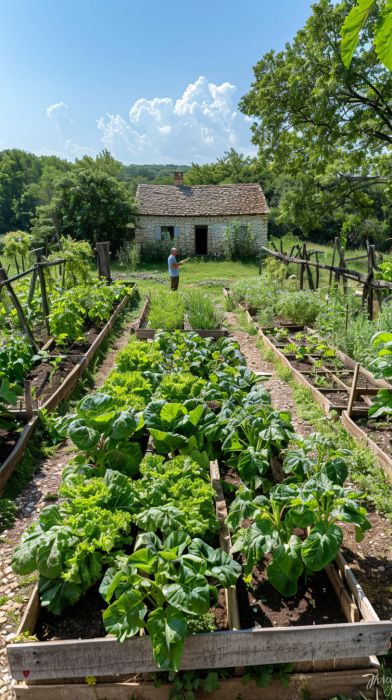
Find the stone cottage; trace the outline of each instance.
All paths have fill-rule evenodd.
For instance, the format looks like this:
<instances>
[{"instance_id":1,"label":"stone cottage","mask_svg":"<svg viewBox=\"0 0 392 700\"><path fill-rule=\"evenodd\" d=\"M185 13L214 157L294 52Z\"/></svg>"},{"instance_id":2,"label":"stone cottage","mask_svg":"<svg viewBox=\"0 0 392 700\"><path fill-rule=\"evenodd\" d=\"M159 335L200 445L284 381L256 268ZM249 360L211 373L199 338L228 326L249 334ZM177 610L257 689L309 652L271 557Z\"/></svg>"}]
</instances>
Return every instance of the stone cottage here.
<instances>
[{"instance_id":1,"label":"stone cottage","mask_svg":"<svg viewBox=\"0 0 392 700\"><path fill-rule=\"evenodd\" d=\"M167 241L173 241L173 245L179 248L181 255L221 255L224 251L224 233L227 228L238 224L246 231L249 226L256 238L257 247L267 242L268 215L269 211L263 192L259 184L198 185L192 186L183 185L183 173L177 172L174 176L174 185L158 185L140 184L137 189L136 197L139 213L138 222L135 232L135 241L143 245L145 241L156 242L163 241L167 248Z\"/></svg>"}]
</instances>

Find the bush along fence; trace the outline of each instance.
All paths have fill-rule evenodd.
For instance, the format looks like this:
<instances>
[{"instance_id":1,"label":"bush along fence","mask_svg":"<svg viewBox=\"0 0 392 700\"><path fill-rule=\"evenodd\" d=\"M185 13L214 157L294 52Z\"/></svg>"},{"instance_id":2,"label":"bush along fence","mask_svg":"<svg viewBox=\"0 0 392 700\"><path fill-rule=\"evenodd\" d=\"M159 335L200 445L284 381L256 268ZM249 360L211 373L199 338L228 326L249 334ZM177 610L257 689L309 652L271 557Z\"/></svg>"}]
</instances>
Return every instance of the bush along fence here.
<instances>
[{"instance_id":1,"label":"bush along fence","mask_svg":"<svg viewBox=\"0 0 392 700\"><path fill-rule=\"evenodd\" d=\"M7 293L16 312L23 336L6 338L0 353L0 493L23 456L38 421L40 410L52 411L64 400L68 398L93 357L132 297L137 299L137 288L132 284L116 283L108 287L98 280L92 285L77 285L59 293L52 299L48 293L43 272L47 267L64 266L59 277L64 281L65 258L50 263L42 259L42 251L39 250L35 267L13 278L8 278L0 267L0 276L3 282L0 292ZM45 321L47 334L52 331L52 337L47 338L41 347L28 320L29 316L35 319L36 302L33 289L40 279L42 314L36 327L41 336L40 322ZM21 301L13 287L14 282L28 275L32 275L28 294L32 308L26 300Z\"/></svg>"},{"instance_id":2,"label":"bush along fence","mask_svg":"<svg viewBox=\"0 0 392 700\"><path fill-rule=\"evenodd\" d=\"M289 369L296 381L309 389L326 414L333 411L341 415L342 424L351 435L364 441L376 456L381 464L388 479L392 481L392 459L390 455L390 447L392 436L392 424L382 416L379 420L371 416L374 398L383 392L392 393L392 384L384 379L378 379L370 372L344 353L324 341L314 330L303 325L281 324L274 326L259 326L254 317L244 305L237 301L237 306L245 313L249 323L253 325L266 348L271 351L280 362ZM231 294L225 289L226 296Z\"/></svg>"},{"instance_id":3,"label":"bush along fence","mask_svg":"<svg viewBox=\"0 0 392 700\"><path fill-rule=\"evenodd\" d=\"M367 306L368 314L370 321L374 316L374 296L381 308L384 301L392 295L392 282L375 278L375 274L379 269L376 260L376 253L374 245L367 244L367 254L346 258L344 248L339 245L339 239L335 237L333 253L332 265L321 264L319 256L325 253L320 250L308 250L307 244L293 246L288 254L283 252L282 241L280 252L272 242L272 249L262 245L259 267L259 274L261 274L263 259L267 256L271 256L287 265L292 263L300 266L299 282L301 291L304 287L306 278L310 290L314 291L320 287L320 270L329 271L329 285L342 283L344 291L347 292L348 286L348 280L354 281L363 287L362 298L362 304ZM365 274L349 268L347 264L351 262L367 259L368 273ZM312 267L316 272L313 278Z\"/></svg>"},{"instance_id":4,"label":"bush along fence","mask_svg":"<svg viewBox=\"0 0 392 700\"><path fill-rule=\"evenodd\" d=\"M343 539L342 521L362 534L370 527L358 493L343 486L348 473L343 457L319 435L308 441L295 434L289 414L275 411L259 378L247 368L238 344L230 338L210 339L179 332L157 334L151 343L133 340L118 354L117 363L102 392L85 397L61 427L78 449L77 455L64 469L60 491L62 501L43 510L36 525L27 531L13 553L13 569L21 575L40 574L39 585L32 595L16 638L7 648L16 698L92 697L100 698L166 700L174 695L168 672L181 684L182 672L195 682L195 698L204 698L204 684L210 684L211 700L235 697L270 700L306 696L315 700L341 693L354 696L380 668L375 655L388 653L392 621L380 621L339 550ZM282 611L288 598L303 618L303 603L311 576L312 603L308 611L309 624L291 625L290 616L276 627L272 622L279 600ZM116 391L127 372L135 391L143 390L144 409L136 412L131 392L125 397ZM261 687L277 673L276 663L285 665L286 688L273 681L269 687ZM256 625L264 605L269 606L269 626ZM79 622L83 611L87 612L89 626ZM74 629L73 638L63 638L64 618L68 635ZM264 574L263 593L256 593ZM155 684L147 674L158 673ZM294 441L299 449L286 451ZM49 545L53 556L44 556Z\"/></svg>"}]
</instances>

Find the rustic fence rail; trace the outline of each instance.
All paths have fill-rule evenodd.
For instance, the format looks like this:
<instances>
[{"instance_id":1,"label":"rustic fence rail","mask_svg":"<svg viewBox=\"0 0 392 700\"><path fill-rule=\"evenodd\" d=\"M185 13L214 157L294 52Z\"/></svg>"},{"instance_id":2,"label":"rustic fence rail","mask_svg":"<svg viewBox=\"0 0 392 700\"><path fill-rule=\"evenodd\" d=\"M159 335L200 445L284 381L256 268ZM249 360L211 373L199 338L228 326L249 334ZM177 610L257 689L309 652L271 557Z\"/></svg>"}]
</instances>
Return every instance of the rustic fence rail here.
<instances>
[{"instance_id":1,"label":"rustic fence rail","mask_svg":"<svg viewBox=\"0 0 392 700\"><path fill-rule=\"evenodd\" d=\"M342 281L344 293L348 291L348 280L354 281L363 286L362 299L363 306L367 305L368 315L371 321L374 316L374 295L376 295L380 309L385 298L385 292L389 298L392 294L392 282L375 278L375 274L379 269L376 260L376 253L375 246L367 244L367 254L346 258L344 247L339 245L338 239L335 239L331 265L321 263L318 256L325 251L315 250L308 250L306 242L301 246L297 244L292 247L289 254L283 252L283 247L281 242L280 252L272 242L270 247L262 246L259 267L259 274L261 274L263 257L272 256L287 265L292 263L300 266L299 284L302 291L305 286L305 272L310 290L314 291L320 287L320 269L330 272L328 286L330 289L334 280L335 285ZM347 263L367 259L368 274L347 267ZM312 274L311 268L315 268L315 280ZM338 256L339 264L335 264L335 260ZM315 255L316 261L310 260Z\"/></svg>"}]
</instances>

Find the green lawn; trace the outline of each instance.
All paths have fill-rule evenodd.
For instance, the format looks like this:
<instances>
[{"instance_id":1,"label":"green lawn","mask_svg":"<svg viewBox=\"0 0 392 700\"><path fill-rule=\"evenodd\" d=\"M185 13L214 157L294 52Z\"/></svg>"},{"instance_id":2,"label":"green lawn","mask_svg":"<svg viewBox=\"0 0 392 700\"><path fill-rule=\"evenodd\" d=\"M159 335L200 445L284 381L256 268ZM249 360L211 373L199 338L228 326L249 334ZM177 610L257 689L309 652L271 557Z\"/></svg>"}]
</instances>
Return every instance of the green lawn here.
<instances>
[{"instance_id":1,"label":"green lawn","mask_svg":"<svg viewBox=\"0 0 392 700\"><path fill-rule=\"evenodd\" d=\"M231 284L240 279L258 275L258 263L252 263L217 261L205 261L201 259L192 261L183 266L180 272L180 288L189 288L195 286L202 286L207 293L218 298L222 297L222 288ZM163 284L169 286L169 278L166 264L141 264L136 273L128 272L125 267L114 264L113 269L114 274L127 274L130 278L134 277L141 292L146 293L158 289ZM153 279L144 279L139 276L144 273Z\"/></svg>"}]
</instances>

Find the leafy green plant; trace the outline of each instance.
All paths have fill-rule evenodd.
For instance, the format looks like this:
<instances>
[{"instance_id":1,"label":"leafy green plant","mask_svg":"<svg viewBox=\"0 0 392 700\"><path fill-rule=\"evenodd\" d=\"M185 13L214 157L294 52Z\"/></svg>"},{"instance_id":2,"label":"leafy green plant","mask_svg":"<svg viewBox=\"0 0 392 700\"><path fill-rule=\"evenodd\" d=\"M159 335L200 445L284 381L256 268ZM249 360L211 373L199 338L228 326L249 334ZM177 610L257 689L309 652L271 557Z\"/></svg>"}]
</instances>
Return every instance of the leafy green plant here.
<instances>
[{"instance_id":1,"label":"leafy green plant","mask_svg":"<svg viewBox=\"0 0 392 700\"><path fill-rule=\"evenodd\" d=\"M146 342L142 342L135 340L131 340L125 348L118 353L116 360L117 369L120 373L136 371L158 373L163 374L163 355L154 343L154 349Z\"/></svg>"},{"instance_id":2,"label":"leafy green plant","mask_svg":"<svg viewBox=\"0 0 392 700\"><path fill-rule=\"evenodd\" d=\"M372 339L373 346L378 349L378 356L372 364L375 368L375 376L388 380L392 380L392 333L383 331L374 335ZM369 416L376 418L392 414L392 391L386 388L380 390L373 401L372 405L369 409Z\"/></svg>"},{"instance_id":3,"label":"leafy green plant","mask_svg":"<svg viewBox=\"0 0 392 700\"><path fill-rule=\"evenodd\" d=\"M244 483L255 490L263 486L267 491L272 483L265 478L269 471L271 458L275 455L279 455L282 449L286 447L294 435L294 430L288 413L273 411L266 399L264 405L255 404L252 408L247 405L233 413L222 428L220 435L222 442L222 450L227 464L235 468Z\"/></svg>"},{"instance_id":4,"label":"leafy green plant","mask_svg":"<svg viewBox=\"0 0 392 700\"><path fill-rule=\"evenodd\" d=\"M211 485L209 477L209 471L195 462L189 457L179 456L167 462L161 455L148 455L143 460L140 466L142 477L136 484L136 492L145 509L136 517L136 523L144 529L145 522L149 529L159 529L159 518L154 507L164 504L166 511L168 506L174 506L181 515L184 529L191 535L198 535L210 539L214 537L217 531L218 525L215 512L214 498L215 492ZM154 510L152 520L149 510L150 505Z\"/></svg>"},{"instance_id":5,"label":"leafy green plant","mask_svg":"<svg viewBox=\"0 0 392 700\"><path fill-rule=\"evenodd\" d=\"M197 617L208 612L217 594L216 585L227 586L234 585L241 571L241 566L220 549L214 549L198 538L192 540L185 531L173 531L162 541L155 533L147 532L138 536L131 556L117 555L113 566L108 569L101 583L100 591L109 606L102 615L106 629L121 641L138 633L140 629L146 628L150 637L155 661L160 668L178 671L187 629L187 617Z\"/></svg>"},{"instance_id":6,"label":"leafy green plant","mask_svg":"<svg viewBox=\"0 0 392 700\"><path fill-rule=\"evenodd\" d=\"M86 508L80 511L68 513L61 507L54 505L43 510L37 523L28 528L13 553L12 564L15 573L25 576L37 570L40 575L39 585L41 604L55 614L60 614L65 606L75 603L93 584L101 578L104 565L111 561L108 557L109 552L129 542L129 533L131 516L124 512L112 512L106 509L94 507Z\"/></svg>"},{"instance_id":7,"label":"leafy green plant","mask_svg":"<svg viewBox=\"0 0 392 700\"><path fill-rule=\"evenodd\" d=\"M193 459L207 465L211 454L211 444L208 429L214 428L215 416L203 401L196 399L190 399L180 403L167 403L163 400L152 401L147 407L144 413L145 424L154 441L154 446L157 453L166 455L170 453L173 455L181 453L190 455Z\"/></svg>"},{"instance_id":8,"label":"leafy green plant","mask_svg":"<svg viewBox=\"0 0 392 700\"><path fill-rule=\"evenodd\" d=\"M261 561L267 554L271 554L273 560L267 567L268 581L284 596L292 596L297 592L298 580L304 571L309 573L322 570L336 557L343 540L343 532L339 522L353 523L358 542L363 538L363 533L371 526L366 517L366 509L359 504L360 494L333 482L328 478L326 469L322 469L306 481L299 483L282 483L271 489L268 498L264 496L253 497L253 491L242 489L232 505L227 521L233 529L237 529L245 518L251 518L254 522L247 528L239 528L231 553L241 552L246 556L245 573L251 579L253 566ZM308 528L308 535L302 540L294 532L297 528Z\"/></svg>"},{"instance_id":9,"label":"leafy green plant","mask_svg":"<svg viewBox=\"0 0 392 700\"><path fill-rule=\"evenodd\" d=\"M151 398L153 391L152 385L150 381L144 377L143 373L139 371L122 372L112 371L102 386L102 391L108 394L112 397L117 409L123 410L130 408L139 411L144 409Z\"/></svg>"},{"instance_id":10,"label":"leafy green plant","mask_svg":"<svg viewBox=\"0 0 392 700\"><path fill-rule=\"evenodd\" d=\"M108 468L115 469L131 476L136 473L142 457L140 445L136 442L129 442L129 438L143 427L143 416L130 409L119 412L112 397L103 393L95 393L87 396L78 403L75 414L68 416L64 419L63 427L71 440L82 453L81 459L76 458L76 465L93 465L101 474Z\"/></svg>"},{"instance_id":11,"label":"leafy green plant","mask_svg":"<svg viewBox=\"0 0 392 700\"><path fill-rule=\"evenodd\" d=\"M165 374L155 393L155 397L158 399L162 398L170 402L182 402L189 398L197 398L201 394L206 383L202 378L195 378L195 376L187 372L172 372L174 373Z\"/></svg>"}]
</instances>

